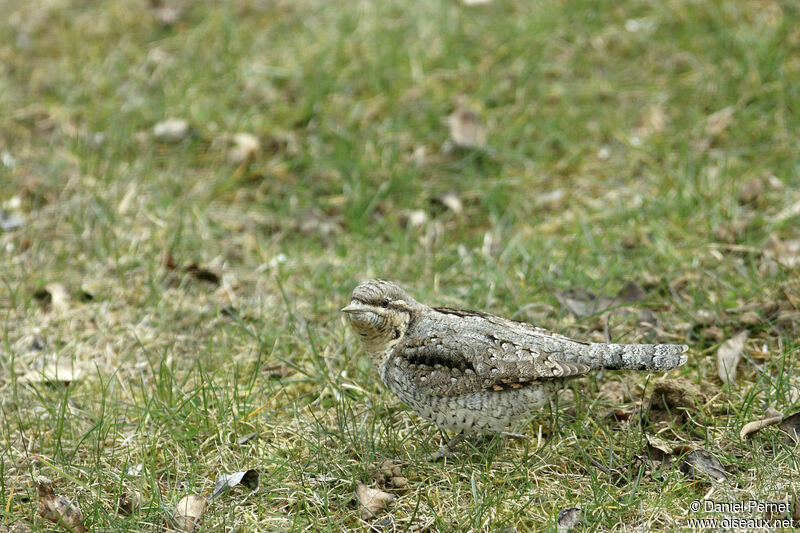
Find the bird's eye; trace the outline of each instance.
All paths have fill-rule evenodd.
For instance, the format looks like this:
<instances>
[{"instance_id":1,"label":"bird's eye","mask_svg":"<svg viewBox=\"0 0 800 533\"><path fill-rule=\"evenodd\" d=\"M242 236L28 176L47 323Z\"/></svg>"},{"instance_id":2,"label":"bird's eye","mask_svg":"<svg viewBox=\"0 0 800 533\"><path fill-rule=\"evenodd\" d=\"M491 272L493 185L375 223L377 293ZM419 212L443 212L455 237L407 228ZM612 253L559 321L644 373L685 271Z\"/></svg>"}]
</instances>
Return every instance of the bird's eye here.
<instances>
[{"instance_id":1,"label":"bird's eye","mask_svg":"<svg viewBox=\"0 0 800 533\"><path fill-rule=\"evenodd\" d=\"M384 298L382 302L382 307L386 308L387 307L388 307L390 302L389 298Z\"/></svg>"}]
</instances>

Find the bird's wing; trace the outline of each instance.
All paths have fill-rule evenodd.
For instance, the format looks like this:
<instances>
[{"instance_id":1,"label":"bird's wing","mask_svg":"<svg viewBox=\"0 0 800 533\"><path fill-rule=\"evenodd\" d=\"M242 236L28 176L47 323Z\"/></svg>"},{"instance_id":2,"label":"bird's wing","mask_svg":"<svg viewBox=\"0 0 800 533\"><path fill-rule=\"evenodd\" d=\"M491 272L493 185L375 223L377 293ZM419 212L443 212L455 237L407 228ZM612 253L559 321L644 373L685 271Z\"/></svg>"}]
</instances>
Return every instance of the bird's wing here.
<instances>
[{"instance_id":1,"label":"bird's wing","mask_svg":"<svg viewBox=\"0 0 800 533\"><path fill-rule=\"evenodd\" d=\"M569 378L582 375L590 371L590 367L583 364L561 361L546 353L499 338L495 335L476 333L457 337L451 335L431 336L407 336L393 348L389 363L399 366L398 370L435 396L455 396L489 390L502 390L521 387L544 380Z\"/></svg>"}]
</instances>

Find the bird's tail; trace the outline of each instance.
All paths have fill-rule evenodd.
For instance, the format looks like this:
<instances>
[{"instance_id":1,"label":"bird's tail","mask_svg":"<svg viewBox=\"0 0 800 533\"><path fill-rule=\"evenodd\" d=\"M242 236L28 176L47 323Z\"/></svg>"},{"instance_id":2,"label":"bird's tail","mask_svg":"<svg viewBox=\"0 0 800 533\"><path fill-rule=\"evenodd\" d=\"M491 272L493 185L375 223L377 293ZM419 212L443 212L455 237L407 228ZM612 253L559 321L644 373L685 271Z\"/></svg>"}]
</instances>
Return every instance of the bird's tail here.
<instances>
[{"instance_id":1,"label":"bird's tail","mask_svg":"<svg viewBox=\"0 0 800 533\"><path fill-rule=\"evenodd\" d=\"M689 347L685 345L655 344L612 344L590 343L582 352L575 362L584 364L593 369L634 370L646 370L665 371L683 365L688 359L685 353Z\"/></svg>"}]
</instances>

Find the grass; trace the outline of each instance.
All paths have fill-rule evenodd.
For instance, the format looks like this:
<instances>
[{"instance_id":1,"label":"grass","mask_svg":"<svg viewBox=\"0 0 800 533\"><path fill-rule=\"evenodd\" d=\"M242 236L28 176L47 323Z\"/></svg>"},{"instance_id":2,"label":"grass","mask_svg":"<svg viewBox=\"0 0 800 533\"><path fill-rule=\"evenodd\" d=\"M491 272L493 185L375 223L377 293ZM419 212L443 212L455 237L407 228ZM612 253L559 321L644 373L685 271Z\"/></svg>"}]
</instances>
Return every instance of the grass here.
<instances>
[{"instance_id":1,"label":"grass","mask_svg":"<svg viewBox=\"0 0 800 533\"><path fill-rule=\"evenodd\" d=\"M146 3L111 2L0 3L8 16L0 28L0 205L25 219L24 228L0 234L0 402L0 527L50 527L36 516L35 473L54 478L57 492L80 502L92 531L157 529L185 494L210 492L219 473L256 468L261 475L259 492L234 491L213 502L200 524L202 531L398 530L479 531L554 529L560 509L580 505L582 530L674 530L685 526L693 499L783 501L798 491L796 450L771 428L743 441L738 430L772 404L787 414L797 410L798 282L796 267L771 263L773 244L798 238L798 217L781 215L799 200L800 11L789 2L559 2L528 4L497 0L483 7L450 3L186 2L175 24L162 24ZM338 311L358 281L374 276L396 280L422 302L476 308L524 320L576 337L604 340L602 317L574 318L557 303L555 291L578 287L610 295L634 280L647 289L641 308L654 312L660 327L655 334L622 312L611 313L607 331L613 341L689 343L690 363L671 375L698 384L709 397L672 436L718 455L730 472L723 483L685 476L675 464L650 468L642 427L602 417L610 410L646 405L655 375L609 374L575 382L556 413L544 413L522 428L528 441L491 442L460 458L436 465L420 461L443 437L385 391ZM409 485L376 520L361 521L353 492L386 458L398 460ZM483 118L490 134L486 150L443 149L449 136L444 120L461 98ZM724 386L716 376L716 347L744 327L751 331L736 384ZM67 386L27 382L24 376L54 359L74 363L84 374ZM228 160L228 137L249 131L262 141L257 157L240 164ZM158 141L152 126L169 117L185 118L192 131L176 144ZM117 495L127 486L142 492L145 506L130 517L115 514ZM191 263L221 275L218 286L184 270ZM464 210L456 213L437 200L448 191L457 193ZM419 227L407 222L411 209L428 214ZM54 282L70 293L59 299ZM53 302L36 299L49 289Z\"/></svg>"}]
</instances>

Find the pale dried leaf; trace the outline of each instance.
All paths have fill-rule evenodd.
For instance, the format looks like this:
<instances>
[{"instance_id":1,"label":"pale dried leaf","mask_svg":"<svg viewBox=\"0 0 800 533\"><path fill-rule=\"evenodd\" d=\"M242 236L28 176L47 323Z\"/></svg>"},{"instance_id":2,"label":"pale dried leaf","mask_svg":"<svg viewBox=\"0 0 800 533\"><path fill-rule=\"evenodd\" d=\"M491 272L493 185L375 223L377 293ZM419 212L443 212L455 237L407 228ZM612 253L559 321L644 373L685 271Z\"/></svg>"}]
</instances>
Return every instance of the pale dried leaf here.
<instances>
[{"instance_id":1,"label":"pale dried leaf","mask_svg":"<svg viewBox=\"0 0 800 533\"><path fill-rule=\"evenodd\" d=\"M228 161L235 164L240 164L255 157L261 151L261 144L258 138L254 135L242 132L233 135L231 139L231 146L228 151L227 156Z\"/></svg>"},{"instance_id":2,"label":"pale dried leaf","mask_svg":"<svg viewBox=\"0 0 800 533\"><path fill-rule=\"evenodd\" d=\"M454 214L459 215L463 212L463 205L461 200L458 194L452 191L443 195L438 198L439 202L451 210Z\"/></svg>"},{"instance_id":3,"label":"pale dried leaf","mask_svg":"<svg viewBox=\"0 0 800 533\"><path fill-rule=\"evenodd\" d=\"M259 436L259 432L255 431L242 436L237 439L236 442L239 445L243 445L247 443L251 440Z\"/></svg>"},{"instance_id":4,"label":"pale dried leaf","mask_svg":"<svg viewBox=\"0 0 800 533\"><path fill-rule=\"evenodd\" d=\"M581 507L570 507L560 511L557 522L557 529L558 533L566 533L579 524L581 516Z\"/></svg>"},{"instance_id":5,"label":"pale dried leaf","mask_svg":"<svg viewBox=\"0 0 800 533\"><path fill-rule=\"evenodd\" d=\"M164 142L168 142L172 143L182 141L187 135L190 128L188 121L178 118L170 118L156 124L153 129L153 134L156 140Z\"/></svg>"},{"instance_id":6,"label":"pale dried leaf","mask_svg":"<svg viewBox=\"0 0 800 533\"><path fill-rule=\"evenodd\" d=\"M749 438L762 429L780 423L783 419L783 415L782 413L771 408L769 408L762 419L745 424L740 431L740 438L743 439Z\"/></svg>"},{"instance_id":7,"label":"pale dried leaf","mask_svg":"<svg viewBox=\"0 0 800 533\"><path fill-rule=\"evenodd\" d=\"M615 299L596 295L590 291L582 287L574 287L576 288L560 291L555 291L555 296L562 306L578 317L583 318L602 312L616 304Z\"/></svg>"},{"instance_id":8,"label":"pale dried leaf","mask_svg":"<svg viewBox=\"0 0 800 533\"><path fill-rule=\"evenodd\" d=\"M61 384L65 385L78 380L83 376L84 372L82 365L74 361L63 358L56 360L48 360L42 368L30 370L20 377L20 382L29 384L42 383L47 383L52 385Z\"/></svg>"},{"instance_id":9,"label":"pale dried leaf","mask_svg":"<svg viewBox=\"0 0 800 533\"><path fill-rule=\"evenodd\" d=\"M360 516L364 520L376 517L386 506L394 500L395 496L378 489L368 487L360 482L356 489L355 493L360 505Z\"/></svg>"},{"instance_id":10,"label":"pale dried leaf","mask_svg":"<svg viewBox=\"0 0 800 533\"><path fill-rule=\"evenodd\" d=\"M664 461L669 456L673 454L674 450L672 446L664 440L659 437L650 434L646 434L648 456L653 460L660 461Z\"/></svg>"},{"instance_id":11,"label":"pale dried leaf","mask_svg":"<svg viewBox=\"0 0 800 533\"><path fill-rule=\"evenodd\" d=\"M426 212L422 210L411 210L406 213L407 224L411 227L418 227L424 225L428 220L428 216Z\"/></svg>"},{"instance_id":12,"label":"pale dried leaf","mask_svg":"<svg viewBox=\"0 0 800 533\"><path fill-rule=\"evenodd\" d=\"M5 231L12 231L20 228L24 226L25 222L22 218L16 215L0 210L0 230Z\"/></svg>"},{"instance_id":13,"label":"pale dried leaf","mask_svg":"<svg viewBox=\"0 0 800 533\"><path fill-rule=\"evenodd\" d=\"M551 191L537 195L536 198L537 205L551 209L559 209L563 204L566 194L563 189L556 189Z\"/></svg>"},{"instance_id":14,"label":"pale dried leaf","mask_svg":"<svg viewBox=\"0 0 800 533\"><path fill-rule=\"evenodd\" d=\"M723 343L719 348L717 352L717 364L718 374L723 383L727 384L735 381L736 369L741 358L745 343L749 335L749 331L743 330Z\"/></svg>"},{"instance_id":15,"label":"pale dried leaf","mask_svg":"<svg viewBox=\"0 0 800 533\"><path fill-rule=\"evenodd\" d=\"M448 118L448 124L450 131L450 135L454 143L458 146L466 148L482 148L486 146L487 138L487 132L485 127L476 113L463 107L458 107Z\"/></svg>"},{"instance_id":16,"label":"pale dried leaf","mask_svg":"<svg viewBox=\"0 0 800 533\"><path fill-rule=\"evenodd\" d=\"M706 127L706 134L712 137L715 137L719 135L729 126L733 119L735 114L735 107L729 106L714 113L707 118Z\"/></svg>"},{"instance_id":17,"label":"pale dried leaf","mask_svg":"<svg viewBox=\"0 0 800 533\"><path fill-rule=\"evenodd\" d=\"M39 475L36 479L38 499L38 514L43 518L77 533L85 533L87 530L82 523L84 517L77 503L73 502L62 496L56 495L53 488L53 483L50 479Z\"/></svg>"},{"instance_id":18,"label":"pale dried leaf","mask_svg":"<svg viewBox=\"0 0 800 533\"><path fill-rule=\"evenodd\" d=\"M206 499L199 495L192 494L182 498L178 503L172 518L175 525L184 531L191 532L196 527L205 511L208 503Z\"/></svg>"},{"instance_id":19,"label":"pale dried leaf","mask_svg":"<svg viewBox=\"0 0 800 533\"><path fill-rule=\"evenodd\" d=\"M256 470L250 469L251 470L237 472L230 474L222 474L217 480L213 491L210 497L212 501L222 493L240 484L252 491L257 489L259 484L259 475Z\"/></svg>"},{"instance_id":20,"label":"pale dried leaf","mask_svg":"<svg viewBox=\"0 0 800 533\"><path fill-rule=\"evenodd\" d=\"M46 285L43 289L36 291L33 295L40 305L42 305L45 311L52 309L61 310L67 310L70 306L70 294L62 283L53 282Z\"/></svg>"},{"instance_id":21,"label":"pale dried leaf","mask_svg":"<svg viewBox=\"0 0 800 533\"><path fill-rule=\"evenodd\" d=\"M773 220L776 222L781 222L784 220L800 215L800 199L778 213Z\"/></svg>"},{"instance_id":22,"label":"pale dried leaf","mask_svg":"<svg viewBox=\"0 0 800 533\"><path fill-rule=\"evenodd\" d=\"M648 137L654 134L662 132L665 128L667 123L667 117L661 105L657 104L651 107L637 118L637 123L636 134L640 137Z\"/></svg>"},{"instance_id":23,"label":"pale dried leaf","mask_svg":"<svg viewBox=\"0 0 800 533\"><path fill-rule=\"evenodd\" d=\"M700 473L705 474L717 481L722 481L726 479L727 475L724 466L716 456L705 450L693 450L683 457L679 466L681 471L689 477L698 478Z\"/></svg>"},{"instance_id":24,"label":"pale dried leaf","mask_svg":"<svg viewBox=\"0 0 800 533\"><path fill-rule=\"evenodd\" d=\"M462 0L465 6L466 5L483 5L491 3L492 0Z\"/></svg>"}]
</instances>

